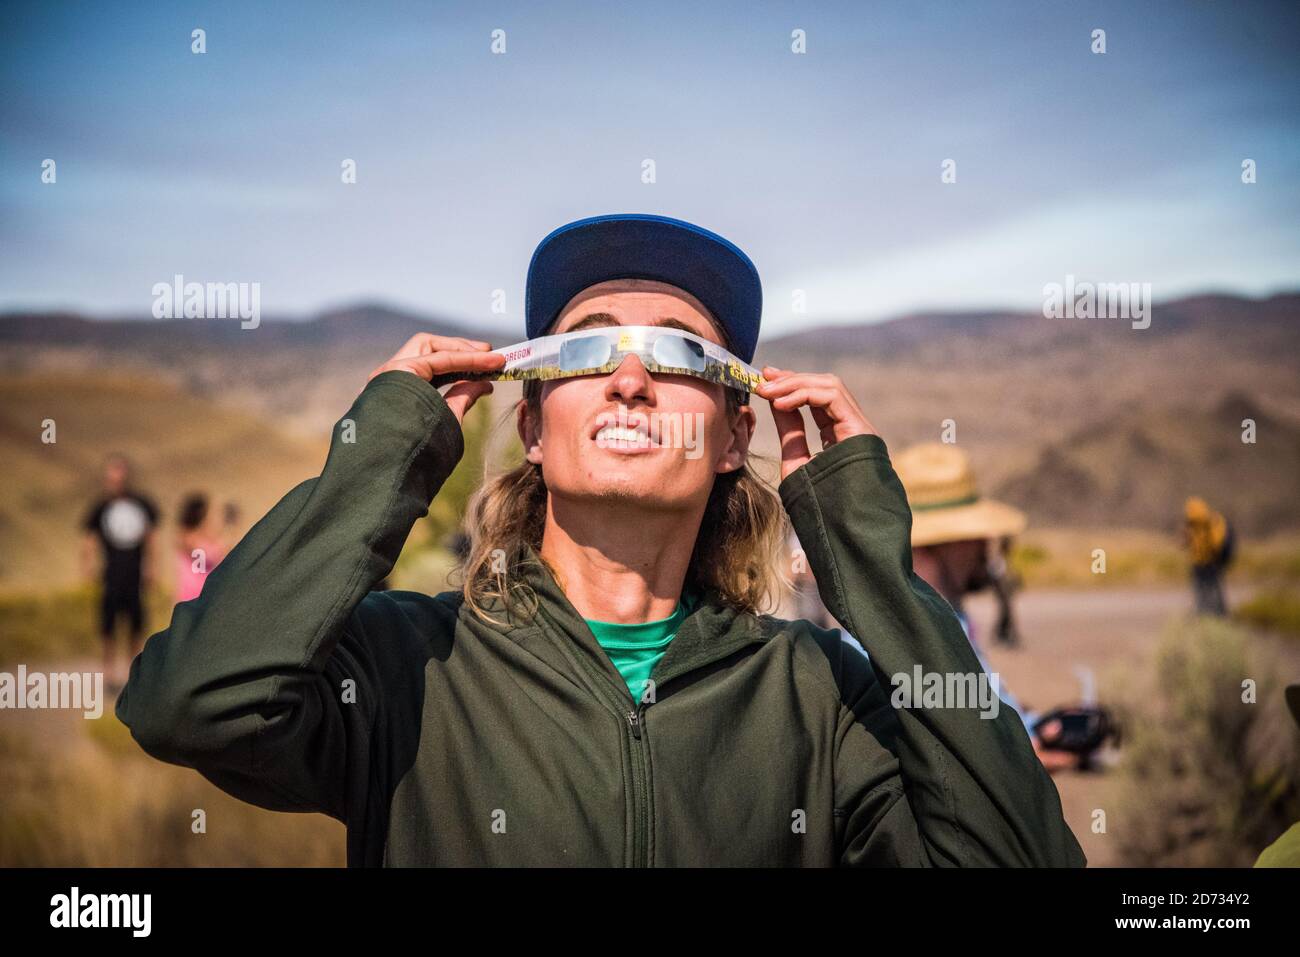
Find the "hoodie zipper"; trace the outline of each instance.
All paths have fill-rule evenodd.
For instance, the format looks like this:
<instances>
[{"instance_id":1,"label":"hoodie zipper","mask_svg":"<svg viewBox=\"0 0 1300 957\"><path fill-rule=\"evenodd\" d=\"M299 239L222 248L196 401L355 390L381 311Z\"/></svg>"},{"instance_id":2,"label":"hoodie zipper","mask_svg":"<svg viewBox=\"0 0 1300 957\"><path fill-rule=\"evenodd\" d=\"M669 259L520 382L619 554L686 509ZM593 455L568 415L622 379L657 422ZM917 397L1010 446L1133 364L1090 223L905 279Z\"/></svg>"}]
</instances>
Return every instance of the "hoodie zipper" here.
<instances>
[{"instance_id":1,"label":"hoodie zipper","mask_svg":"<svg viewBox=\"0 0 1300 957\"><path fill-rule=\"evenodd\" d=\"M608 688L612 694L623 699L617 704L606 702L627 728L626 737L631 759L633 814L633 840L632 867L651 867L649 848L649 823L652 818L651 808L652 796L649 781L649 762L645 720L646 705L636 701L624 686L615 686L613 679L578 652L575 657L585 671ZM629 703L634 707L628 709Z\"/></svg>"},{"instance_id":2,"label":"hoodie zipper","mask_svg":"<svg viewBox=\"0 0 1300 957\"><path fill-rule=\"evenodd\" d=\"M633 858L634 866L651 866L649 847L652 795L649 782L648 749L645 726L645 704L640 704L636 709L625 713L631 736L630 744L633 755L634 827ZM641 801L636 801L639 793Z\"/></svg>"},{"instance_id":3,"label":"hoodie zipper","mask_svg":"<svg viewBox=\"0 0 1300 957\"><path fill-rule=\"evenodd\" d=\"M581 668L599 685L603 684L606 694L595 694L627 728L625 739L630 757L632 782L633 822L633 845L631 867L653 867L652 834L654 814L646 712L648 705L637 701L624 684L615 682L611 676L579 650L573 656ZM656 684L656 701L661 699L664 686L703 666L709 662L697 662L690 668L665 674ZM565 637L564 628L548 621L549 628L559 640ZM727 648L727 654L734 652L747 641ZM591 643L599 645L593 634Z\"/></svg>"}]
</instances>

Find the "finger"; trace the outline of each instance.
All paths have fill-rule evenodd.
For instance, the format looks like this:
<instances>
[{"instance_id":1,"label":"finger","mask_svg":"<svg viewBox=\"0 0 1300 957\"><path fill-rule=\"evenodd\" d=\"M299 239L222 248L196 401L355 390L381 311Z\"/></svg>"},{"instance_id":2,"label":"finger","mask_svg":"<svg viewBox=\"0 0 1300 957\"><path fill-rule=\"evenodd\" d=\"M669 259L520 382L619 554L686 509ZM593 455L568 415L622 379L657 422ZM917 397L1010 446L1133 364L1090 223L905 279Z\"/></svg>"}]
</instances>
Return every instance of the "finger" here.
<instances>
[{"instance_id":1,"label":"finger","mask_svg":"<svg viewBox=\"0 0 1300 957\"><path fill-rule=\"evenodd\" d=\"M755 391L763 394L764 387L779 381L782 381L796 374L790 370L781 369L777 367L765 366L762 370L762 374L764 382Z\"/></svg>"},{"instance_id":2,"label":"finger","mask_svg":"<svg viewBox=\"0 0 1300 957\"><path fill-rule=\"evenodd\" d=\"M392 358L408 358L424 355L438 351L463 351L491 349L486 342L459 337L442 336L429 333L417 333L410 338Z\"/></svg>"},{"instance_id":3,"label":"finger","mask_svg":"<svg viewBox=\"0 0 1300 957\"><path fill-rule=\"evenodd\" d=\"M473 371L497 371L507 365L507 359L503 354L489 351L474 351L472 352L443 352L430 355L427 360L440 372Z\"/></svg>"},{"instance_id":4,"label":"finger","mask_svg":"<svg viewBox=\"0 0 1300 957\"><path fill-rule=\"evenodd\" d=\"M828 434L833 435L833 430L838 421L826 408L815 406L810 406L810 412L824 440Z\"/></svg>"},{"instance_id":5,"label":"finger","mask_svg":"<svg viewBox=\"0 0 1300 957\"><path fill-rule=\"evenodd\" d=\"M498 353L476 351L472 352L449 352L431 353L426 355L392 359L372 372L370 379L389 371L405 371L419 376L427 381L434 381L440 374L479 373L496 371L504 365L504 356ZM456 378L437 383L441 385Z\"/></svg>"},{"instance_id":6,"label":"finger","mask_svg":"<svg viewBox=\"0 0 1300 957\"><path fill-rule=\"evenodd\" d=\"M793 374L779 379L765 382L755 391L762 397L772 401L784 396L791 395L802 389L835 389L835 383L826 381L804 374Z\"/></svg>"},{"instance_id":7,"label":"finger","mask_svg":"<svg viewBox=\"0 0 1300 957\"><path fill-rule=\"evenodd\" d=\"M817 422L823 450L838 442L838 437L836 429L836 423L825 416L818 416L819 410L813 410L814 418ZM821 418L825 418L825 421L820 421Z\"/></svg>"},{"instance_id":8,"label":"finger","mask_svg":"<svg viewBox=\"0 0 1300 957\"><path fill-rule=\"evenodd\" d=\"M833 374L810 375L810 384L800 390L787 380L782 382L781 394L767 397L779 407L792 409L807 404L823 439L823 449L854 434L877 434L876 430L839 377Z\"/></svg>"},{"instance_id":9,"label":"finger","mask_svg":"<svg viewBox=\"0 0 1300 957\"><path fill-rule=\"evenodd\" d=\"M492 392L493 388L492 382L484 380L478 381L463 381L453 384L444 395L444 399L459 421L463 423L466 414L479 398Z\"/></svg>"},{"instance_id":10,"label":"finger","mask_svg":"<svg viewBox=\"0 0 1300 957\"><path fill-rule=\"evenodd\" d=\"M786 393L801 386L813 386L834 388L838 383L835 377L830 374L802 373L787 373L773 380L766 382L759 388L760 394L770 398Z\"/></svg>"},{"instance_id":11,"label":"finger","mask_svg":"<svg viewBox=\"0 0 1300 957\"><path fill-rule=\"evenodd\" d=\"M442 346L436 351L470 351L482 351L492 349L487 341L469 339L464 337L434 337L430 339L442 339Z\"/></svg>"},{"instance_id":12,"label":"finger","mask_svg":"<svg viewBox=\"0 0 1300 957\"><path fill-rule=\"evenodd\" d=\"M827 386L820 387L804 386L770 398L773 407L786 411L796 409L806 404L816 408L826 409L833 414L835 410L834 405L840 394L837 389Z\"/></svg>"},{"instance_id":13,"label":"finger","mask_svg":"<svg viewBox=\"0 0 1300 957\"><path fill-rule=\"evenodd\" d=\"M421 352L420 346L423 339L427 334L420 333L410 337L397 351L392 358L396 359L419 355Z\"/></svg>"},{"instance_id":14,"label":"finger","mask_svg":"<svg viewBox=\"0 0 1300 957\"><path fill-rule=\"evenodd\" d=\"M777 429L781 448L781 478L785 478L811 459L811 453L808 445L803 416L799 411L783 411L772 407L773 418Z\"/></svg>"},{"instance_id":15,"label":"finger","mask_svg":"<svg viewBox=\"0 0 1300 957\"><path fill-rule=\"evenodd\" d=\"M476 351L443 351L401 360L402 365L426 379L430 379L436 375L460 372L487 372L496 371L503 367L506 361L505 356L500 353Z\"/></svg>"},{"instance_id":16,"label":"finger","mask_svg":"<svg viewBox=\"0 0 1300 957\"><path fill-rule=\"evenodd\" d=\"M807 405L819 432L823 450L851 435L874 432L874 428L838 388L825 387L802 389L770 400L774 410L792 411Z\"/></svg>"},{"instance_id":17,"label":"finger","mask_svg":"<svg viewBox=\"0 0 1300 957\"><path fill-rule=\"evenodd\" d=\"M491 348L486 342L460 337L448 337L425 334L425 338L421 341L419 354L423 355L437 352L476 351L484 351Z\"/></svg>"},{"instance_id":18,"label":"finger","mask_svg":"<svg viewBox=\"0 0 1300 957\"><path fill-rule=\"evenodd\" d=\"M397 352L393 358L405 358L423 355L431 352L465 346L468 341L457 337L450 337L437 335L429 333L417 333L409 338Z\"/></svg>"}]
</instances>

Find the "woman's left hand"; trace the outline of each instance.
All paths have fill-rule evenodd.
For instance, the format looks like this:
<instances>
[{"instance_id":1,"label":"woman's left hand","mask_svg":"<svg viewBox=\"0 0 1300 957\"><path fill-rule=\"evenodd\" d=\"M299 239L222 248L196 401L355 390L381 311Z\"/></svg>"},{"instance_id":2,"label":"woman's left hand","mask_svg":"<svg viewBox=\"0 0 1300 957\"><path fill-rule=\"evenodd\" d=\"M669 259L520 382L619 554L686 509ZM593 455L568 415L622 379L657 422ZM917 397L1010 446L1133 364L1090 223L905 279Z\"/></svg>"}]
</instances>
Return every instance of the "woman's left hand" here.
<instances>
[{"instance_id":1,"label":"woman's left hand","mask_svg":"<svg viewBox=\"0 0 1300 957\"><path fill-rule=\"evenodd\" d=\"M823 450L852 436L863 434L877 434L840 378L834 374L800 373L766 366L761 370L765 381L754 393L769 400L781 444L781 480L812 459L800 407L807 405L819 430Z\"/></svg>"}]
</instances>

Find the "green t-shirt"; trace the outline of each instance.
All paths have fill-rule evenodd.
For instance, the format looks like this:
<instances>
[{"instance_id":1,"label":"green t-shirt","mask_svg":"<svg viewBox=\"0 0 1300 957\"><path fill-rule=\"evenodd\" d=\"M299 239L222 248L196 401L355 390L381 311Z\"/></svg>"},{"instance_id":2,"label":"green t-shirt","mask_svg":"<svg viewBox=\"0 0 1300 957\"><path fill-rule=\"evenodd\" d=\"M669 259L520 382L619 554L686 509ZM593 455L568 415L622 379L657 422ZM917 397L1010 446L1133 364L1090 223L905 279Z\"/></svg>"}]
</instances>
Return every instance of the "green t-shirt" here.
<instances>
[{"instance_id":1,"label":"green t-shirt","mask_svg":"<svg viewBox=\"0 0 1300 957\"><path fill-rule=\"evenodd\" d=\"M656 621L629 624L605 622L585 619L597 641L606 652L624 680L633 699L640 703L645 692L646 684L655 666L663 656L694 601L690 595L684 595L672 616Z\"/></svg>"}]
</instances>

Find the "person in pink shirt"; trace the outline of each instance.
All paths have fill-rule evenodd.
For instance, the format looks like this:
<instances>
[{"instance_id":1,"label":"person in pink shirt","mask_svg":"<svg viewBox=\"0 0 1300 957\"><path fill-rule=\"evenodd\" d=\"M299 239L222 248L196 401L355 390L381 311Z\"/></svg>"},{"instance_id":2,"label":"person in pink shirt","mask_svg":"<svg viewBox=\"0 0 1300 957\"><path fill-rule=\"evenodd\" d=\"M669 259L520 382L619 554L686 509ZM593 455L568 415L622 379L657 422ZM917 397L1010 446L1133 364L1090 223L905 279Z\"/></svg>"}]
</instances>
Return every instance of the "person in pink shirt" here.
<instances>
[{"instance_id":1,"label":"person in pink shirt","mask_svg":"<svg viewBox=\"0 0 1300 957\"><path fill-rule=\"evenodd\" d=\"M176 581L175 603L188 601L198 597L208 574L224 557L228 549L225 533L237 518L233 504L226 504L223 528L214 528L211 519L210 501L205 492L188 494L182 502L178 516L179 536L175 553Z\"/></svg>"}]
</instances>

